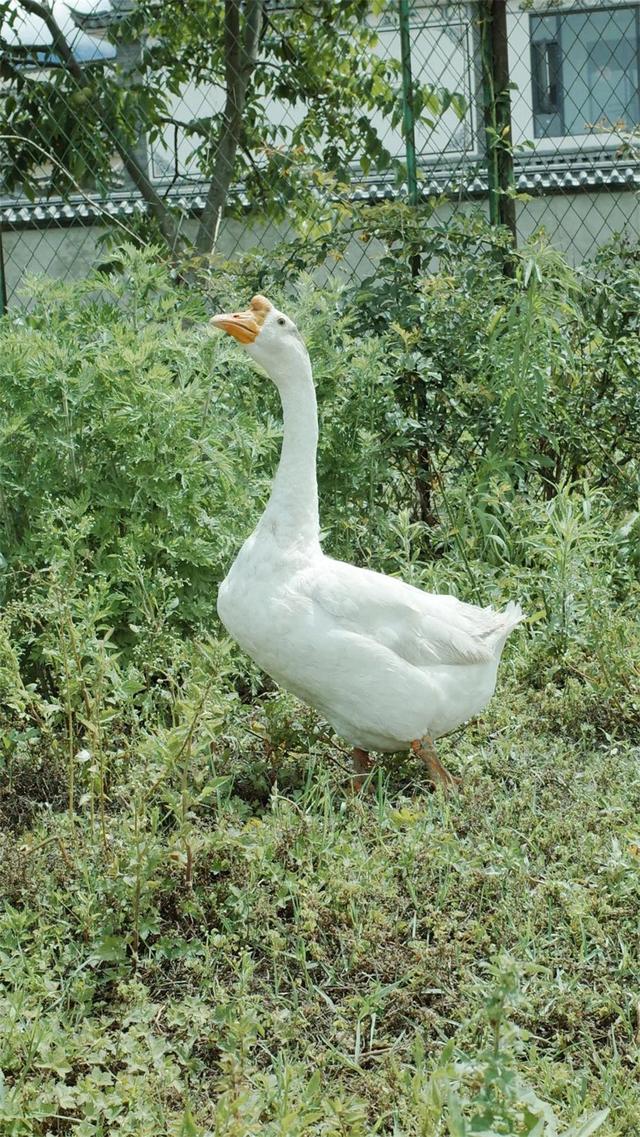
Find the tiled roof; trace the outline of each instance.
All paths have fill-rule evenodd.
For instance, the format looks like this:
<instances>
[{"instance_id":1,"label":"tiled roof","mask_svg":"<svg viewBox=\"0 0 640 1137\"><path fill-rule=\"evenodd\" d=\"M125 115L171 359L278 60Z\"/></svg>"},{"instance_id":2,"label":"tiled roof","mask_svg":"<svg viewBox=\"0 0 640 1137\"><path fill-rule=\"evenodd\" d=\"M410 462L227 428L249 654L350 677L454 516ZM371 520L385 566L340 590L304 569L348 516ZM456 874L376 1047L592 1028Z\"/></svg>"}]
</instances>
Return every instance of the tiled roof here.
<instances>
[{"instance_id":1,"label":"tiled roof","mask_svg":"<svg viewBox=\"0 0 640 1137\"><path fill-rule=\"evenodd\" d=\"M534 194L591 191L603 189L640 190L640 164L608 155L565 154L551 157L537 157L515 167L516 190ZM0 221L9 228L90 225L115 217L124 219L146 212L147 206L136 191L117 190L107 196L75 195L66 200L55 197L31 201L24 197L0 196ZM488 191L487 175L479 163L469 163L466 168L429 170L427 166L418 172L422 198L452 195L473 199L484 197ZM404 191L390 181L382 178L377 181L363 180L351 190L350 197L354 202L380 203L404 197ZM167 201L186 216L198 216L204 207L205 197L202 186L176 186L167 191ZM240 189L235 195L235 203L248 208L248 200Z\"/></svg>"}]
</instances>

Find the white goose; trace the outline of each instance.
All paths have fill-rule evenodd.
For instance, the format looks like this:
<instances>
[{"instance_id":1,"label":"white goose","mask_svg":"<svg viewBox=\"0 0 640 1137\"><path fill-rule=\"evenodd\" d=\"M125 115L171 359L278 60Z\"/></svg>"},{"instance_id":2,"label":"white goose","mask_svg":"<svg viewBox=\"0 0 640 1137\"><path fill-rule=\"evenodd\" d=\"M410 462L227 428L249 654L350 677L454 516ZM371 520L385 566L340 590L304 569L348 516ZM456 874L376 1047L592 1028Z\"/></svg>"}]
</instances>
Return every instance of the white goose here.
<instances>
[{"instance_id":1,"label":"white goose","mask_svg":"<svg viewBox=\"0 0 640 1137\"><path fill-rule=\"evenodd\" d=\"M370 766L369 751L393 752L411 747L426 761L431 779L448 788L457 782L437 759L433 741L479 713L494 693L499 660L508 634L524 618L520 606L512 602L501 612L464 603L451 596L426 593L397 579L326 557L320 547L316 462L318 430L316 401L309 354L294 323L262 296L254 296L248 311L216 315L211 324L235 337L277 386L283 406L284 434L280 461L268 504L253 533L245 542L218 592L218 613L229 634L274 680L320 712L352 746L358 787Z\"/></svg>"}]
</instances>

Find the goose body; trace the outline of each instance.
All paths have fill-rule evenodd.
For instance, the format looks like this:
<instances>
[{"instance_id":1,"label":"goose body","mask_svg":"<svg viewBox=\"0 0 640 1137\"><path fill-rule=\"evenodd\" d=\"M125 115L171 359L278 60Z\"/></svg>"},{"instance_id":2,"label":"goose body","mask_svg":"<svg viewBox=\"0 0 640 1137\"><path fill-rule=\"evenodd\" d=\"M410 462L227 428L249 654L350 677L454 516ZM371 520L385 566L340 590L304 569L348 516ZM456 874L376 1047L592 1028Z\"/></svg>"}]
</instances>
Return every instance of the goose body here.
<instances>
[{"instance_id":1,"label":"goose body","mask_svg":"<svg viewBox=\"0 0 640 1137\"><path fill-rule=\"evenodd\" d=\"M361 752L402 750L418 740L437 738L480 713L494 693L499 659L508 634L523 618L520 606L511 602L503 612L464 603L449 595L430 594L394 578L327 557L320 546L316 474L317 410L308 354L294 324L262 297L255 297L248 311L214 317L214 325L236 336L278 386L283 405L284 433L280 463L268 505L252 535L245 541L218 593L218 613L228 632L266 673L326 718L337 732Z\"/></svg>"},{"instance_id":2,"label":"goose body","mask_svg":"<svg viewBox=\"0 0 640 1137\"><path fill-rule=\"evenodd\" d=\"M277 542L258 527L243 547L219 591L218 613L229 634L276 682L319 711L339 734L361 750L394 751L408 748L413 740L444 735L485 708L494 691L500 654L509 631L521 618L516 605L499 613L460 602L453 597L431 595L398 580L323 556L290 553L284 558Z\"/></svg>"}]
</instances>

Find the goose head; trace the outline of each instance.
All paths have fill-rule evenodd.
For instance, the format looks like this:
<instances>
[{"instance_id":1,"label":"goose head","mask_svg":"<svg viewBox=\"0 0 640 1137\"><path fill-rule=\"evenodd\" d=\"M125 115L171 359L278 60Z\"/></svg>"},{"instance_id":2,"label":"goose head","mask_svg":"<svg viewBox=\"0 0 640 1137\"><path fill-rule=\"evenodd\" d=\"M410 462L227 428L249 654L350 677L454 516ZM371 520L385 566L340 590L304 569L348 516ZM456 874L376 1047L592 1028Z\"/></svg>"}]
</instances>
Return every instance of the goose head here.
<instances>
[{"instance_id":1,"label":"goose head","mask_svg":"<svg viewBox=\"0 0 640 1137\"><path fill-rule=\"evenodd\" d=\"M253 359L262 366L272 380L278 384L289 376L300 374L301 370L308 372L310 368L308 352L300 334L293 321L263 296L255 295L247 310L238 312L217 314L210 321L212 326L233 336Z\"/></svg>"}]
</instances>

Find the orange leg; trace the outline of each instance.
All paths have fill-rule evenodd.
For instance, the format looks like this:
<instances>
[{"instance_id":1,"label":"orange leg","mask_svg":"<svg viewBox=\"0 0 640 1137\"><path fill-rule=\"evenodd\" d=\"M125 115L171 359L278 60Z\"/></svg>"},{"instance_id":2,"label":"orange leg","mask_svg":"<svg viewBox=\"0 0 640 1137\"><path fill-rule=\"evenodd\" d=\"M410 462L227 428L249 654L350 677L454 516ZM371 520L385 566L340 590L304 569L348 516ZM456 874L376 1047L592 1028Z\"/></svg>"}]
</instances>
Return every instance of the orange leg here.
<instances>
[{"instance_id":1,"label":"orange leg","mask_svg":"<svg viewBox=\"0 0 640 1137\"><path fill-rule=\"evenodd\" d=\"M352 781L354 792L361 792L366 777L372 767L372 763L368 752L360 748L355 747L352 751L352 759L354 774Z\"/></svg>"},{"instance_id":2,"label":"orange leg","mask_svg":"<svg viewBox=\"0 0 640 1137\"><path fill-rule=\"evenodd\" d=\"M411 747L415 754L421 758L427 765L429 778L436 786L440 784L446 794L461 787L461 779L454 776L445 768L438 758L433 741L428 735L423 738L412 741Z\"/></svg>"}]
</instances>

